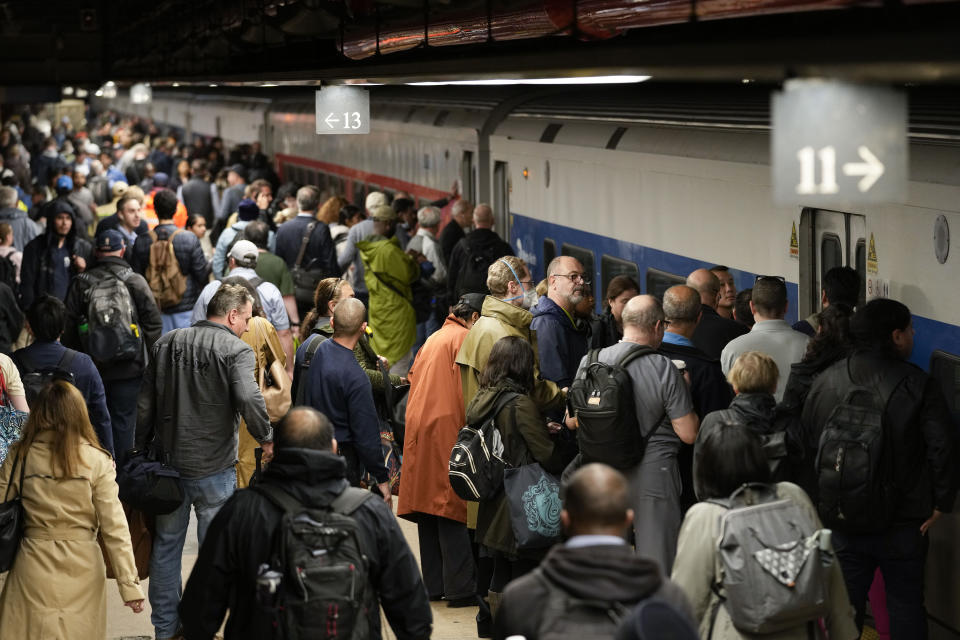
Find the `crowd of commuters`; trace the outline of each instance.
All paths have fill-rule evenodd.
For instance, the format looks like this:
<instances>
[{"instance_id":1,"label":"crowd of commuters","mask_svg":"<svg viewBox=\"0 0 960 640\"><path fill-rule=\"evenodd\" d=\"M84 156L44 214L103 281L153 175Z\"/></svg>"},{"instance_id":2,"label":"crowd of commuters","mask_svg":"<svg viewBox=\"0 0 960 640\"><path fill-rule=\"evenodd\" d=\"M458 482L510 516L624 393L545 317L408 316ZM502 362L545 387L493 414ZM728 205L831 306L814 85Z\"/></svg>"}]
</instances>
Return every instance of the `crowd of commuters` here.
<instances>
[{"instance_id":1,"label":"crowd of commuters","mask_svg":"<svg viewBox=\"0 0 960 640\"><path fill-rule=\"evenodd\" d=\"M493 209L458 198L419 206L409 194L368 193L362 207L311 185L281 184L256 143L227 151L219 139L183 144L144 121L107 114L79 129L25 113L0 135L0 299L0 387L8 407L31 414L0 470L0 492L15 487L28 514L23 544L0 597L0 624L26 637L103 638L105 582L96 536L99 531L125 603L138 612L144 605L115 475L133 451L158 450L178 473L184 498L174 510L155 516L148 596L156 638L213 638L228 611L226 638L267 638L279 628L325 624L380 638L379 606L399 639L430 637L432 600L477 609L477 633L484 637L638 637L645 606L666 607L680 637L828 637L852 640L863 625L868 590L883 576L893 638L924 638L923 577L927 531L954 501L956 437L938 387L908 360L914 343L910 311L898 301L879 299L858 306L859 278L846 266L825 273L820 311L790 327L785 278L759 275L751 290L737 292L729 267L698 268L658 299L621 274L595 294L591 275L572 255L553 258L540 284L495 228ZM803 526L801 568L817 539L818 606L786 622L746 621L717 542L743 516L743 496L788 510ZM496 456L511 473L533 466L543 475L536 492L567 538L556 546L528 544L505 480L490 497L467 502L451 488L447 467L462 427L487 423L497 427ZM850 468L869 479L853 497L838 489L821 454L849 423L844 410L882 427L884 463ZM631 450L601 439L573 391L599 369L615 372L623 399L615 420L634 430ZM313 578L304 555L293 574L278 541L293 545L317 513L346 546L325 547L331 570L349 570L351 580ZM191 511L196 512L199 556L185 590L180 583L181 559ZM390 510L398 491L397 514L417 524L420 569ZM780 544L757 555L766 566L790 550ZM69 586L52 589L51 566L70 575ZM851 400L876 389L879 404ZM594 315L594 295L602 295L604 314Z\"/></svg>"}]
</instances>

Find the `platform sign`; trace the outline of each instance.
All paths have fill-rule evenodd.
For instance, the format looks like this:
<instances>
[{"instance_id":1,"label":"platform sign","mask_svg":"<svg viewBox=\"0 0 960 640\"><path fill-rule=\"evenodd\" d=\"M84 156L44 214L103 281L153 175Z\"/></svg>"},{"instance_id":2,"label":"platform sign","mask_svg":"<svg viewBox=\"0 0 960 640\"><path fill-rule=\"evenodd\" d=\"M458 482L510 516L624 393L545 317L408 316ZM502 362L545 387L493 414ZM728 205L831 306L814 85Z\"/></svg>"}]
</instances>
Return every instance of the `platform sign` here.
<instances>
[{"instance_id":1,"label":"platform sign","mask_svg":"<svg viewBox=\"0 0 960 640\"><path fill-rule=\"evenodd\" d=\"M362 87L339 86L329 86L316 91L316 134L368 134L370 130L370 118L369 95L368 91Z\"/></svg>"},{"instance_id":2,"label":"platform sign","mask_svg":"<svg viewBox=\"0 0 960 640\"><path fill-rule=\"evenodd\" d=\"M906 198L908 185L907 102L905 94L888 88L861 85L829 80L804 79L787 81L782 92L774 93L772 99L772 173L774 196L776 203L826 207L860 203L901 202Z\"/></svg>"}]
</instances>

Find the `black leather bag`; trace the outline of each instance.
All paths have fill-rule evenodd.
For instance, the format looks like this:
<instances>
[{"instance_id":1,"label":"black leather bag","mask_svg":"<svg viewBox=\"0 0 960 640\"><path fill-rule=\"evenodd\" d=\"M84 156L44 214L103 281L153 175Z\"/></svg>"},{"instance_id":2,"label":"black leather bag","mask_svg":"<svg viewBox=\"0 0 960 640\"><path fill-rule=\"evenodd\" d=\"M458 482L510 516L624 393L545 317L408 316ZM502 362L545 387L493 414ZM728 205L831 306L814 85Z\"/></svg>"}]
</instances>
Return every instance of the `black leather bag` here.
<instances>
[{"instance_id":1,"label":"black leather bag","mask_svg":"<svg viewBox=\"0 0 960 640\"><path fill-rule=\"evenodd\" d=\"M18 552L24 528L25 514L21 500L26 462L26 453L21 457L18 451L4 496L4 502L0 504L0 572L10 571ZM20 477L18 495L12 499L8 500L9 493L18 462L20 466Z\"/></svg>"}]
</instances>

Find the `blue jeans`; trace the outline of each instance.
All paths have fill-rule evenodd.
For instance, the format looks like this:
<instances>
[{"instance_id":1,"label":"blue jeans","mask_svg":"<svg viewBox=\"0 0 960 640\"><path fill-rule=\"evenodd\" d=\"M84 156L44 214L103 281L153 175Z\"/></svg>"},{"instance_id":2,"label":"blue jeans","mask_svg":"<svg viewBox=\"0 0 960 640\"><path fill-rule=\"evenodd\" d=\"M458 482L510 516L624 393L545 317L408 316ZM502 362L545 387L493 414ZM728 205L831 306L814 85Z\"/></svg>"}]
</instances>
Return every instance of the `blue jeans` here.
<instances>
[{"instance_id":1,"label":"blue jeans","mask_svg":"<svg viewBox=\"0 0 960 640\"><path fill-rule=\"evenodd\" d=\"M173 313L162 313L162 334L165 334L175 329L191 327L191 322L192 310Z\"/></svg>"},{"instance_id":2,"label":"blue jeans","mask_svg":"<svg viewBox=\"0 0 960 640\"><path fill-rule=\"evenodd\" d=\"M180 626L177 609L182 592L181 573L181 564L183 548L189 523L191 505L196 508L198 547L202 545L210 523L220 508L234 492L236 487L236 471L231 467L208 476L181 480L185 496L184 502L172 513L156 516L156 526L151 557L149 588L149 598L152 609L151 618L157 638L169 638L175 636Z\"/></svg>"},{"instance_id":3,"label":"blue jeans","mask_svg":"<svg viewBox=\"0 0 960 640\"><path fill-rule=\"evenodd\" d=\"M114 449L118 467L122 466L128 452L134 445L137 411L137 403L142 377L127 379L105 381L104 388L107 407L110 416L113 434Z\"/></svg>"},{"instance_id":4,"label":"blue jeans","mask_svg":"<svg viewBox=\"0 0 960 640\"><path fill-rule=\"evenodd\" d=\"M918 522L913 524L893 526L882 532L869 534L848 534L838 531L833 531L833 541L837 557L840 562L850 601L855 610L857 629L862 629L867 595L874 578L875 571L879 567L884 579L890 623L890 635L893 640L924 640L927 636L927 620L924 605L924 574L928 538L920 534Z\"/></svg>"}]
</instances>

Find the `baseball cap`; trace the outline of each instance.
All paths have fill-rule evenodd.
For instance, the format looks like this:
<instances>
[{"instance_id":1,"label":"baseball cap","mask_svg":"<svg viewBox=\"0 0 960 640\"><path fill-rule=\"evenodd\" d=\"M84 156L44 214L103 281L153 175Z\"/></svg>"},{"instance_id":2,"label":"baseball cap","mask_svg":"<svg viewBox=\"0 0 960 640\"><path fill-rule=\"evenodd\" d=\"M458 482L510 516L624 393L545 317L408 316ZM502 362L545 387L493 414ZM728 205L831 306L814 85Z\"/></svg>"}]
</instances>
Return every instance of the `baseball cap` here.
<instances>
[{"instance_id":1,"label":"baseball cap","mask_svg":"<svg viewBox=\"0 0 960 640\"><path fill-rule=\"evenodd\" d=\"M373 211L376 207L388 205L387 197L384 193L377 191L373 191L366 196L365 207L368 211Z\"/></svg>"},{"instance_id":2,"label":"baseball cap","mask_svg":"<svg viewBox=\"0 0 960 640\"><path fill-rule=\"evenodd\" d=\"M256 262L259 251L257 247L251 242L247 240L239 240L229 252L229 256L240 262L247 262L251 261Z\"/></svg>"},{"instance_id":3,"label":"baseball cap","mask_svg":"<svg viewBox=\"0 0 960 640\"><path fill-rule=\"evenodd\" d=\"M119 231L112 229L108 229L97 234L96 239L96 248L101 251L110 252L120 250L124 248L125 244L123 236Z\"/></svg>"},{"instance_id":4,"label":"baseball cap","mask_svg":"<svg viewBox=\"0 0 960 640\"><path fill-rule=\"evenodd\" d=\"M112 194L113 198L119 198L126 192L129 187L127 183L119 181L113 184L112 190Z\"/></svg>"},{"instance_id":5,"label":"baseball cap","mask_svg":"<svg viewBox=\"0 0 960 640\"><path fill-rule=\"evenodd\" d=\"M383 221L393 221L397 219L397 214L389 205L383 204L374 207L371 211L373 219Z\"/></svg>"},{"instance_id":6,"label":"baseball cap","mask_svg":"<svg viewBox=\"0 0 960 640\"><path fill-rule=\"evenodd\" d=\"M169 181L169 177L166 173L162 172L156 172L153 177L154 186L159 186L163 187L167 185Z\"/></svg>"},{"instance_id":7,"label":"baseball cap","mask_svg":"<svg viewBox=\"0 0 960 640\"><path fill-rule=\"evenodd\" d=\"M72 190L74 185L73 186L73 181L69 176L63 175L58 178L56 184L56 189L61 190Z\"/></svg>"},{"instance_id":8,"label":"baseball cap","mask_svg":"<svg viewBox=\"0 0 960 640\"><path fill-rule=\"evenodd\" d=\"M474 311L481 313L482 311L483 302L486 296L480 293L469 293L461 296L457 304L465 304Z\"/></svg>"}]
</instances>

